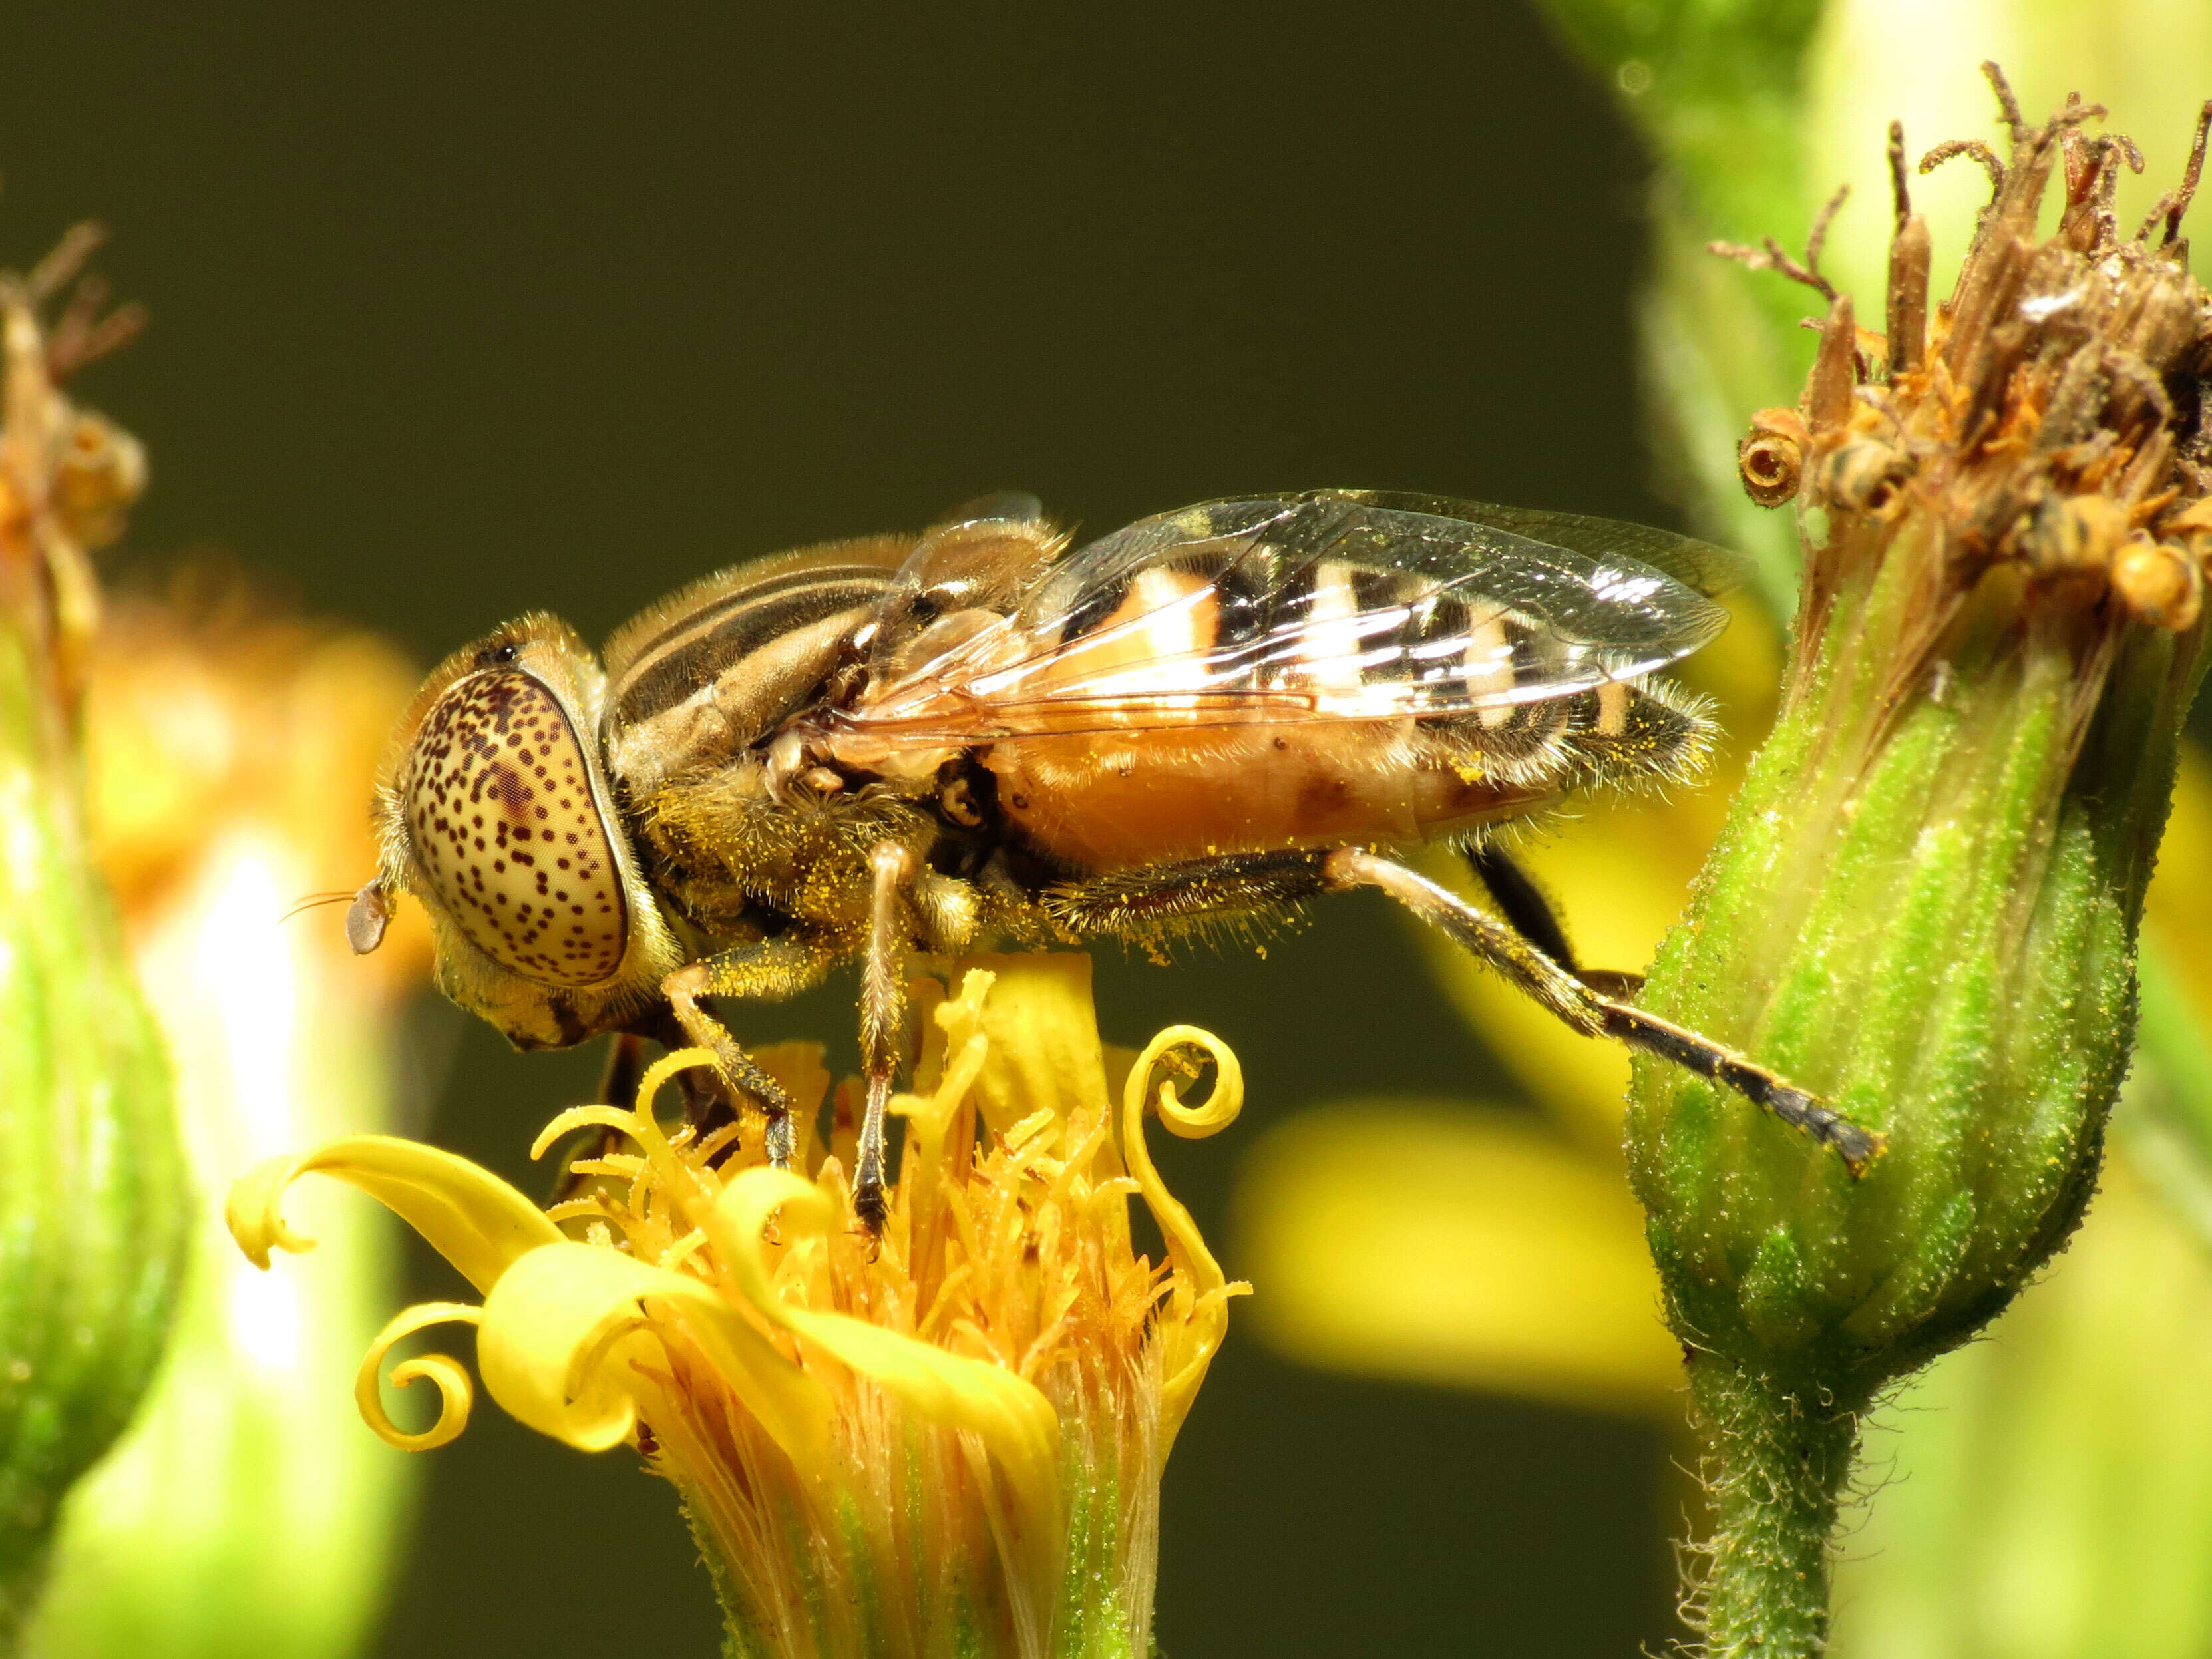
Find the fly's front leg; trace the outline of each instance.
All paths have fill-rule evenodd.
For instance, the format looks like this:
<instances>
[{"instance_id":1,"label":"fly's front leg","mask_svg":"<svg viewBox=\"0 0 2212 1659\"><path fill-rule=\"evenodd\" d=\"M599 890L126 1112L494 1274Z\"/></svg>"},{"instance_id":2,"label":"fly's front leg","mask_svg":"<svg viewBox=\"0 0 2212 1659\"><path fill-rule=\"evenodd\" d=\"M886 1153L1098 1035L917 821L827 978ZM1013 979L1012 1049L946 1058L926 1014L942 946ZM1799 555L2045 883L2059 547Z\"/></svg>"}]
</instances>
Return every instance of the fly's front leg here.
<instances>
[{"instance_id":1,"label":"fly's front leg","mask_svg":"<svg viewBox=\"0 0 2212 1659\"><path fill-rule=\"evenodd\" d=\"M1854 1177L1863 1173L1882 1148L1882 1137L1844 1118L1820 1099L1745 1057L1695 1033L1599 992L1553 960L1510 925L1391 860L1355 848L1330 853L1323 866L1323 881L1331 888L1377 887L1506 976L1563 1022L1587 1036L1608 1036L1716 1080L1836 1150Z\"/></svg>"},{"instance_id":2,"label":"fly's front leg","mask_svg":"<svg viewBox=\"0 0 2212 1659\"><path fill-rule=\"evenodd\" d=\"M713 995L779 1001L820 982L842 954L830 941L806 933L794 933L733 948L677 970L664 980L661 989L688 1041L713 1053L721 1078L734 1093L757 1100L766 1115L765 1148L772 1167L787 1169L792 1152L791 1103L784 1090L744 1051L720 1021L699 1006L699 999Z\"/></svg>"},{"instance_id":3,"label":"fly's front leg","mask_svg":"<svg viewBox=\"0 0 2212 1659\"><path fill-rule=\"evenodd\" d=\"M907 1009L905 972L908 937L902 898L915 876L915 856L902 844L885 842L870 854L871 899L861 990L861 1044L866 1081L866 1109L858 1141L854 1201L856 1212L872 1234L880 1235L886 1216L886 1109L902 1043Z\"/></svg>"}]
</instances>

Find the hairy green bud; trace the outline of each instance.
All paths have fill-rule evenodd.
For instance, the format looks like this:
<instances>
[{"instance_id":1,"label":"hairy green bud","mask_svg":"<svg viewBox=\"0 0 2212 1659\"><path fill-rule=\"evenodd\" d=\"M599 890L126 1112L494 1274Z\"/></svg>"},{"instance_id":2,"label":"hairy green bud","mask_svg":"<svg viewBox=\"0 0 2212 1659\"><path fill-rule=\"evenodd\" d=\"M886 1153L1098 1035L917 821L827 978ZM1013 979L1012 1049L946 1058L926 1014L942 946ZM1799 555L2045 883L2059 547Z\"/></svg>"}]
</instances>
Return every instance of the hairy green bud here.
<instances>
[{"instance_id":1,"label":"hairy green bud","mask_svg":"<svg viewBox=\"0 0 2212 1659\"><path fill-rule=\"evenodd\" d=\"M2136 924L2172 787L2180 723L2202 671L2212 463L2194 393L2212 355L2212 307L2175 238L2186 186L2132 240L2118 234L2110 206L2124 141L2084 135L2079 105L2038 128L2020 121L2005 92L2011 152L1949 301L1929 313L1927 228L1911 212L1893 133L1897 208L1885 336L1865 331L1808 260L1760 254L1829 300L1818 354L1797 409L1762 412L1743 448L1746 488L1764 503L1796 498L1807 560L1783 711L1650 982L1647 1006L1756 1054L1887 1141L1863 1179L1792 1131L1671 1067L1639 1066L1628 1132L1632 1169L1714 1468L1719 1527L1702 1611L1714 1652L1817 1652L1826 1629L1826 1541L1863 1411L1883 1386L1985 1324L2066 1239L2087 1205L2134 1030ZM2055 234L2038 238L2037 213L2055 178L2066 198Z\"/></svg>"}]
</instances>

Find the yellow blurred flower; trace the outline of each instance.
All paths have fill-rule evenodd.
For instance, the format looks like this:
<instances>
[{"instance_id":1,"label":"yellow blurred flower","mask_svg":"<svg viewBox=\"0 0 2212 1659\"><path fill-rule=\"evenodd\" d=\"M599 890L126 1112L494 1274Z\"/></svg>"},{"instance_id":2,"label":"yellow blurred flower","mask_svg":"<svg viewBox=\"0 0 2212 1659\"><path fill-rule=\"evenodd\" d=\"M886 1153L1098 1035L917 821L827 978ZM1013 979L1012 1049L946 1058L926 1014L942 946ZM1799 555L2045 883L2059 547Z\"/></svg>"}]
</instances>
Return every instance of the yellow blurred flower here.
<instances>
[{"instance_id":1,"label":"yellow blurred flower","mask_svg":"<svg viewBox=\"0 0 2212 1659\"><path fill-rule=\"evenodd\" d=\"M2110 1653L2136 1659L2181 1659L2212 1650L2212 1562L2197 1545L2212 1528L2212 1274L2203 1233L2181 1223L2157 1187L2160 1152L2121 1132L2142 1103L2124 1098L2103 1182L2085 1224L2055 1272L2027 1291L1984 1340L1951 1353L1916 1378L1869 1428L1865 1456L1880 1493L1847 1536L1837 1568L1833 1651L1869 1659L2042 1659Z\"/></svg>"},{"instance_id":2,"label":"yellow blurred flower","mask_svg":"<svg viewBox=\"0 0 2212 1659\"><path fill-rule=\"evenodd\" d=\"M1622 1175L1525 1114L1456 1102L1376 1101L1339 1104L1302 1114L1268 1134L1243 1164L1237 1212L1239 1244L1267 1294L1255 1307L1265 1338L1293 1358L1327 1368L1555 1398L1598 1410L1662 1412L1674 1387L1676 1352L1657 1316L1657 1285L1643 1244L1642 1219Z\"/></svg>"},{"instance_id":3,"label":"yellow blurred flower","mask_svg":"<svg viewBox=\"0 0 2212 1659\"><path fill-rule=\"evenodd\" d=\"M908 1130L890 1218L879 1243L850 1227L851 1086L840 1090L830 1147L817 1146L808 1126L830 1084L812 1044L763 1049L757 1059L805 1109L793 1170L765 1167L757 1126L666 1133L653 1116L653 1097L678 1070L712 1063L703 1050L678 1051L647 1072L636 1107L582 1106L549 1124L536 1152L576 1129L613 1130L634 1148L571 1165L599 1184L550 1212L467 1161L402 1139L359 1136L262 1164L234 1185L227 1215L238 1244L256 1264L308 1245L282 1218L285 1189L311 1170L359 1186L400 1214L475 1285L483 1302L413 1307L392 1320L363 1360L356 1396L371 1426L392 1444L429 1448L460 1432L472 1401L467 1371L444 1356L403 1360L391 1380L430 1379L441 1395L437 1421L410 1434L386 1416L377 1380L393 1345L431 1322L476 1324L479 1370L495 1399L527 1425L584 1450L631 1443L678 1487L715 1579L737 1651L781 1654L1148 1652L1160 1469L1224 1330L1231 1285L1146 1153L1141 1121L1149 1104L1176 1133L1212 1133L1240 1109L1242 1078L1232 1055L1206 1032L1171 1027L1131 1062L1101 1048L1091 1006L1087 957L976 957L956 967L957 994L924 980L915 993L930 1018L915 1093L895 1101ZM1127 1200L1140 1194L1167 1241L1159 1267L1133 1250ZM1195 1109L1158 1076L1194 1071L1193 1058L1214 1067L1214 1087Z\"/></svg>"}]
</instances>

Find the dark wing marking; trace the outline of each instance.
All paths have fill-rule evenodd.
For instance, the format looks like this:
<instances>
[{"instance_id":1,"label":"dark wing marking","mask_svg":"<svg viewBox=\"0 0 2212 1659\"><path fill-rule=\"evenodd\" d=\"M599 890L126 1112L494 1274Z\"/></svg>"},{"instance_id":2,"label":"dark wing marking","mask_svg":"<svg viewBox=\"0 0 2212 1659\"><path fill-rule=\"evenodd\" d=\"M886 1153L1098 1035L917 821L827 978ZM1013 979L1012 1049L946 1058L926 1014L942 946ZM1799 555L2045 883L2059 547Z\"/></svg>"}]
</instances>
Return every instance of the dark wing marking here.
<instances>
[{"instance_id":1,"label":"dark wing marking","mask_svg":"<svg viewBox=\"0 0 2212 1659\"><path fill-rule=\"evenodd\" d=\"M1747 586L1756 571L1751 559L1731 550L1655 527L1595 517L1462 500L1419 493L1333 489L1303 492L1297 501L1335 499L1457 520L1580 553L1596 561L1626 557L1668 575L1699 593L1715 598Z\"/></svg>"},{"instance_id":2,"label":"dark wing marking","mask_svg":"<svg viewBox=\"0 0 2212 1659\"><path fill-rule=\"evenodd\" d=\"M971 741L1146 726L1223 726L1285 719L1361 720L1444 717L1554 699L1652 672L1709 641L1726 623L1722 609L1673 576L1632 558L1542 543L1462 516L1410 510L1328 491L1302 499L1215 501L1139 521L1044 570L1014 611L873 686L848 715L859 726L919 741Z\"/></svg>"}]
</instances>

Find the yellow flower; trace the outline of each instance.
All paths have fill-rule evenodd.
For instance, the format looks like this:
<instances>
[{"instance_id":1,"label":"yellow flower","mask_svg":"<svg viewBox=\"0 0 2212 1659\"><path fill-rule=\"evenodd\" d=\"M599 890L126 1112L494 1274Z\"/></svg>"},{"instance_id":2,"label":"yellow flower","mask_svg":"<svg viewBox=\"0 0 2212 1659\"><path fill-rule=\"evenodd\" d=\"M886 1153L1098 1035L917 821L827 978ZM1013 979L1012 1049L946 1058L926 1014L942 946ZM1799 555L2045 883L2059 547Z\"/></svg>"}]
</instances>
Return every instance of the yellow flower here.
<instances>
[{"instance_id":1,"label":"yellow flower","mask_svg":"<svg viewBox=\"0 0 2212 1659\"><path fill-rule=\"evenodd\" d=\"M1091 1008L1087 957L976 957L957 967L957 994L924 980L915 989L928 1020L915 1092L894 1102L908 1128L890 1216L879 1246L850 1224L851 1085L839 1091L830 1147L815 1145L810 1122L830 1084L812 1044L766 1048L757 1057L805 1109L793 1170L763 1165L757 1128L665 1132L652 1102L675 1072L711 1063L702 1050L678 1051L647 1072L635 1109L588 1105L562 1114L539 1136L537 1155L575 1129L617 1132L630 1148L570 1166L598 1184L550 1212L468 1161L399 1139L360 1136L258 1165L234 1185L226 1217L249 1258L307 1248L280 1212L286 1188L313 1170L366 1189L413 1225L483 1294L483 1304L426 1304L396 1316L364 1358L356 1396L370 1425L392 1443L426 1449L460 1432L473 1398L468 1372L442 1355L403 1360L391 1380L429 1379L441 1395L437 1421L410 1434L385 1414L378 1379L395 1343L435 1322L474 1323L483 1385L519 1420L583 1450L631 1443L678 1487L721 1595L735 1652L795 1656L917 1653L1141 1655L1148 1651L1160 1469L1225 1328L1231 1285L1146 1155L1141 1122L1148 1104L1179 1135L1212 1133L1240 1109L1242 1078L1231 1054L1204 1031L1171 1027L1134 1058L1103 1048ZM1158 1267L1132 1248L1127 1200L1141 1194L1166 1241L1168 1261ZM1170 1077L1196 1058L1216 1073L1203 1103L1185 1106Z\"/></svg>"}]
</instances>

